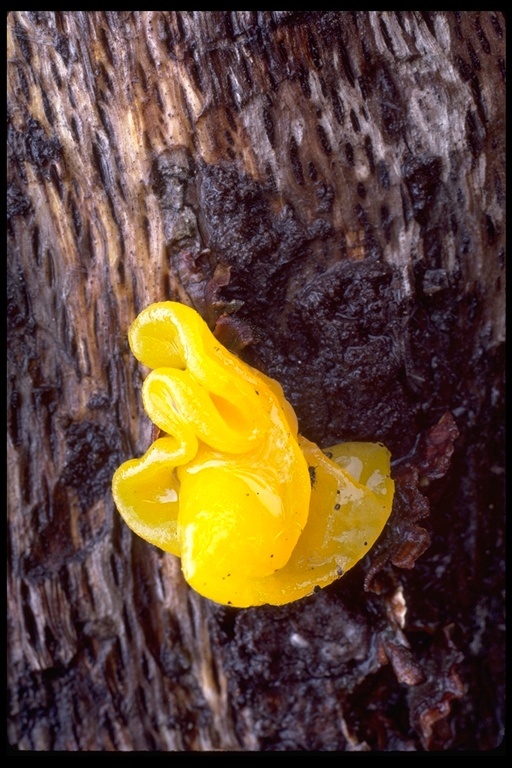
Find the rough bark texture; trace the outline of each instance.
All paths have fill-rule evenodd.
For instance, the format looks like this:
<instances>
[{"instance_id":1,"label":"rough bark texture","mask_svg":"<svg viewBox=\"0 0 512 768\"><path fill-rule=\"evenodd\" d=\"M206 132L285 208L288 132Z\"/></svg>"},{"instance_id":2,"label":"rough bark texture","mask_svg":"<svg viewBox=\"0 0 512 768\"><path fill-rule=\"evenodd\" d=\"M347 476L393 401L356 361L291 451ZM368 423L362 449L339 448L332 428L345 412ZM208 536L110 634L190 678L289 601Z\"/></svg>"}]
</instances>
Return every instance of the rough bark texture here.
<instances>
[{"instance_id":1,"label":"rough bark texture","mask_svg":"<svg viewBox=\"0 0 512 768\"><path fill-rule=\"evenodd\" d=\"M503 494L505 19L499 12L25 12L8 16L8 205L9 441L8 472L8 737L18 750L488 750L502 744L504 728ZM347 438L381 440L391 447L401 481L398 510L384 544L332 587L285 608L229 610L193 595L182 580L178 561L133 536L116 513L110 494L111 473L122 460L143 453L151 439L151 426L139 406L142 372L127 349L126 329L139 310L153 301L176 297L208 313L216 264L231 266L229 284L214 293L216 299L245 302L234 318L255 339L242 354L281 382L298 413L303 434L324 445Z\"/></svg>"}]
</instances>

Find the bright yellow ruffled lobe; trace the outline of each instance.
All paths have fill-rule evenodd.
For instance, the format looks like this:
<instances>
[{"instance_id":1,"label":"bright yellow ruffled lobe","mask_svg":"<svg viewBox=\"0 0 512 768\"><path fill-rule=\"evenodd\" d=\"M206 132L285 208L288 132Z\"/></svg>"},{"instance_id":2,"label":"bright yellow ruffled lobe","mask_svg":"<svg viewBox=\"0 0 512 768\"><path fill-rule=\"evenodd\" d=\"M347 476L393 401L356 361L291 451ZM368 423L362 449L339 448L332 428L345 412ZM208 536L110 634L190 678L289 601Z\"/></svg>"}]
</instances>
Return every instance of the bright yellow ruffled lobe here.
<instances>
[{"instance_id":1,"label":"bright yellow ruffled lobe","mask_svg":"<svg viewBox=\"0 0 512 768\"><path fill-rule=\"evenodd\" d=\"M219 603L242 607L266 604L282 605L310 594L314 588L327 586L364 556L379 536L390 514L394 490L390 474L390 454L382 444L344 443L323 451L298 434L297 418L278 383L250 367L222 346L196 311L175 301L151 304L136 318L129 331L129 342L136 359L152 370L145 380L142 393L144 409L162 433L142 458L125 462L113 476L113 496L118 509L127 524L141 537L180 558L186 581L201 594Z\"/></svg>"}]
</instances>

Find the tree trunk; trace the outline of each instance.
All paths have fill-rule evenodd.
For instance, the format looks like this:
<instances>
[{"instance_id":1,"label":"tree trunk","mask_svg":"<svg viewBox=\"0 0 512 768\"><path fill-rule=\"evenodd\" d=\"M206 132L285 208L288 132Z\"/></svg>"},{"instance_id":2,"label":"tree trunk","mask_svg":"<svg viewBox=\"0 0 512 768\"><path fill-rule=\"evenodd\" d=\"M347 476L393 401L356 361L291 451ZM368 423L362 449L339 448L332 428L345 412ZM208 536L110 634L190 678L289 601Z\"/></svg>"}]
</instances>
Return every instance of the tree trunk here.
<instances>
[{"instance_id":1,"label":"tree trunk","mask_svg":"<svg viewBox=\"0 0 512 768\"><path fill-rule=\"evenodd\" d=\"M503 740L504 658L503 601L504 164L505 16L497 12L177 11L176 12L12 12L8 17L8 741L15 750L491 750ZM252 341L241 354L279 380L298 414L302 434L324 446L343 439L382 440L392 451L397 473L418 461L420 485L431 506L416 555L384 562L378 549L331 587L284 608L226 609L192 593L183 580L178 560L139 539L123 523L113 505L109 486L114 469L128 457L142 455L151 441L151 426L139 403L142 371L127 348L127 327L145 305L171 297L195 305L204 315L224 302L243 301L233 323L250 330ZM417 445L445 451L443 471L421 470ZM449 470L450 447L434 448L438 427L450 413L450 440L459 433ZM229 285L216 289L211 304L211 280L218 264L229 266ZM395 548L421 531L394 522Z\"/></svg>"}]
</instances>

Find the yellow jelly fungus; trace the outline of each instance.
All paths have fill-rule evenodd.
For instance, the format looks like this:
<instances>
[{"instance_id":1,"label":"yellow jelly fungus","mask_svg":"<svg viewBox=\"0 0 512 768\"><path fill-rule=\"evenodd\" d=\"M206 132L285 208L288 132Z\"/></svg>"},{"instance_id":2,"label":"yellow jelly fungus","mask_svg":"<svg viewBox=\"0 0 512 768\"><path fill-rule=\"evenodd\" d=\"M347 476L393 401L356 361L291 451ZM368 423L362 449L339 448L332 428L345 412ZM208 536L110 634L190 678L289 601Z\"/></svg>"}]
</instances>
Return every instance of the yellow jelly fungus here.
<instances>
[{"instance_id":1,"label":"yellow jelly fungus","mask_svg":"<svg viewBox=\"0 0 512 768\"><path fill-rule=\"evenodd\" d=\"M151 370L142 389L143 406L153 422L162 432L142 458L125 462L113 476L113 495L117 508L130 528L147 541L180 557L185 580L200 594L217 602L242 607L265 604L282 605L310 594L317 587L326 587L363 557L378 538L390 514L394 490L390 474L390 454L382 444L346 443L322 450L298 434L297 418L278 383L249 366L222 346L196 311L175 301L151 304L136 318L129 331L129 343L136 358Z\"/></svg>"}]
</instances>

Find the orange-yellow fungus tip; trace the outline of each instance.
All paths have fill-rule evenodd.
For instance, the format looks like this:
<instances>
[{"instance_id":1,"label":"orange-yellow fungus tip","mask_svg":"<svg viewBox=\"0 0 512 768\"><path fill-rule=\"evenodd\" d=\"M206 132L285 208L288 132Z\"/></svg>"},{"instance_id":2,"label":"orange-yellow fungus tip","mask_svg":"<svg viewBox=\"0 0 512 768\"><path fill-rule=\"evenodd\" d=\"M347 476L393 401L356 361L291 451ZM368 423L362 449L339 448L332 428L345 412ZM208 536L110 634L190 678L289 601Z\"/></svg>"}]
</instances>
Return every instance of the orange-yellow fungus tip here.
<instances>
[{"instance_id":1,"label":"orange-yellow fungus tip","mask_svg":"<svg viewBox=\"0 0 512 768\"><path fill-rule=\"evenodd\" d=\"M395 486L390 476L390 453L381 443L343 443L323 451L299 434L297 418L278 383L244 363L220 344L196 311L174 301L152 304L136 318L129 331L129 342L135 357L152 370L145 381L142 392L144 409L162 433L142 458L127 461L114 473L113 496L119 512L132 530L153 544L180 557L185 579L197 592L218 603L240 607L268 604L282 605L310 594L317 587L326 587L363 557L378 538L390 514Z\"/></svg>"}]
</instances>

